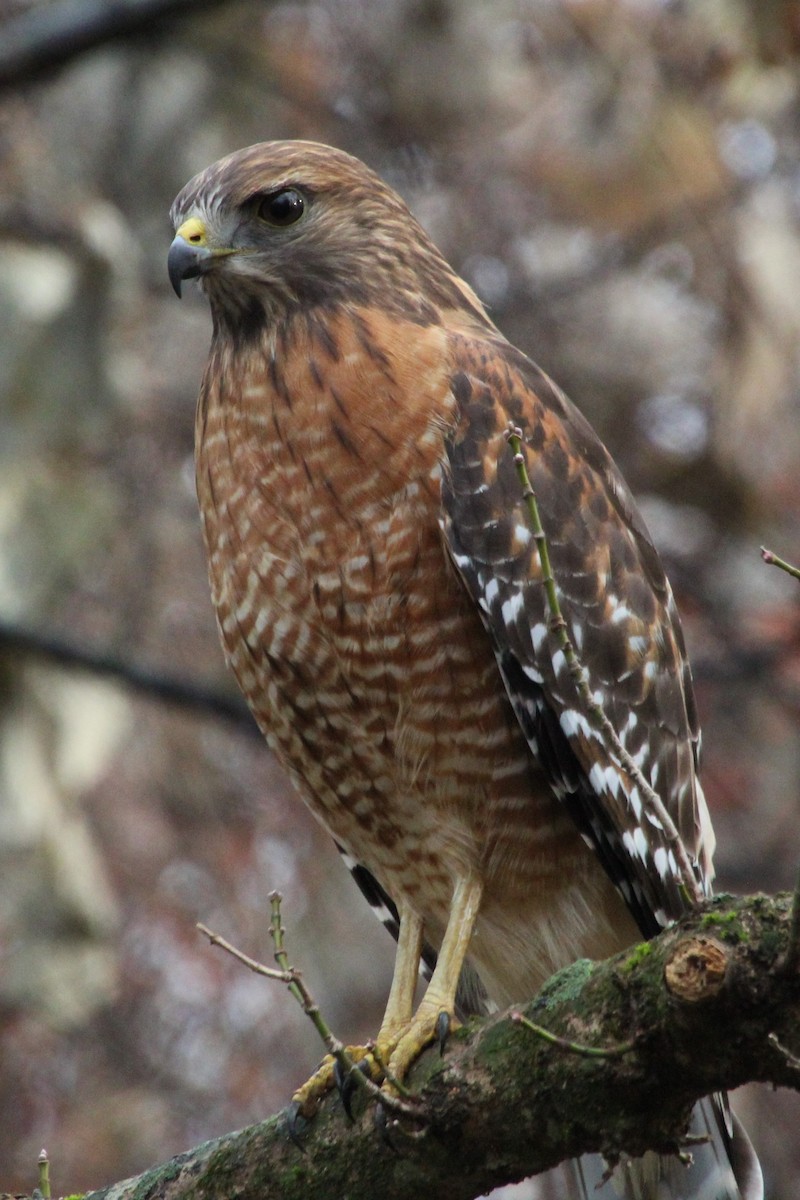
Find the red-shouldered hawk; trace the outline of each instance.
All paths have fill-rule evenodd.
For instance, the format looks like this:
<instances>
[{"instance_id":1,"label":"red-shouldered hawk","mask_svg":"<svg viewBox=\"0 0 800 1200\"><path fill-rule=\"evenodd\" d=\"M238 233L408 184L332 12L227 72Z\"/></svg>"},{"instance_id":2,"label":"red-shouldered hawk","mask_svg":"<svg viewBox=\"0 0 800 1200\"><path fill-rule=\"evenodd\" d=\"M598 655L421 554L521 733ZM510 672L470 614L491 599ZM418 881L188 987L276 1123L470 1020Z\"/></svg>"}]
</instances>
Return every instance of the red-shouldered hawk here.
<instances>
[{"instance_id":1,"label":"red-shouldered hawk","mask_svg":"<svg viewBox=\"0 0 800 1200\"><path fill-rule=\"evenodd\" d=\"M315 815L336 838L367 897L383 910L398 940L395 970L378 1046L399 1078L460 1003L505 1005L532 996L551 972L582 956L602 958L661 928L684 911L687 892L710 889L713 835L696 771L699 736L688 663L670 586L627 486L589 424L545 374L503 338L472 291L450 268L399 197L362 163L343 152L312 143L275 141L225 157L189 182L174 202L169 275L179 295L183 280L199 276L213 312L213 338L196 414L197 483L213 595L226 656L270 745ZM600 1192L585 1160L573 1167L581 1196L756 1198L761 1178L743 1131L727 1126L721 1101L697 1106L693 1128L710 1131L710 1144L696 1148L694 1168L653 1155L627 1163ZM524 461L538 501L560 606L592 693L640 774L592 719L549 620L540 559L517 469L505 439L510 421L522 431ZM433 971L416 1013L411 1006L421 956ZM330 1078L324 1072L297 1095L307 1105ZM684 853L676 853L666 813L680 836Z\"/></svg>"}]
</instances>

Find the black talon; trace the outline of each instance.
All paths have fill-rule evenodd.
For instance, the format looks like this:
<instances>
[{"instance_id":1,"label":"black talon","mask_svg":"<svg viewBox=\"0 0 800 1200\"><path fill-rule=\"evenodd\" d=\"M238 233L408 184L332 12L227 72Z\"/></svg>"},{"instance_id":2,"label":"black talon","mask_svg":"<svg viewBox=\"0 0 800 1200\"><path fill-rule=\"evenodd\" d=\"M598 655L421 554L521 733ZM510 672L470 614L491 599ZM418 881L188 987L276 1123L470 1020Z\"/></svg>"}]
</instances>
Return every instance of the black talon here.
<instances>
[{"instance_id":1,"label":"black talon","mask_svg":"<svg viewBox=\"0 0 800 1200\"><path fill-rule=\"evenodd\" d=\"M351 1071L345 1073L337 1060L334 1064L334 1080L341 1099L343 1109L351 1122L355 1120L352 1110L352 1099L357 1089L358 1085ZM369 1074L369 1063L367 1058L363 1058L354 1067L365 1075Z\"/></svg>"},{"instance_id":2,"label":"black talon","mask_svg":"<svg viewBox=\"0 0 800 1200\"><path fill-rule=\"evenodd\" d=\"M396 1154L397 1148L390 1135L390 1126L386 1108L379 1100L376 1106L374 1116L374 1126L384 1145Z\"/></svg>"},{"instance_id":3,"label":"black talon","mask_svg":"<svg viewBox=\"0 0 800 1200\"><path fill-rule=\"evenodd\" d=\"M307 1125L307 1121L302 1115L301 1105L296 1101L292 1101L286 1111L286 1129L290 1139L298 1149L305 1153L306 1151L301 1139L301 1135Z\"/></svg>"},{"instance_id":4,"label":"black talon","mask_svg":"<svg viewBox=\"0 0 800 1200\"><path fill-rule=\"evenodd\" d=\"M450 1031L451 1022L449 1014L444 1010L439 1013L437 1020L436 1027L437 1038L440 1054L443 1055L445 1047Z\"/></svg>"},{"instance_id":5,"label":"black talon","mask_svg":"<svg viewBox=\"0 0 800 1200\"><path fill-rule=\"evenodd\" d=\"M353 1123L355 1119L352 1109L352 1099L356 1086L351 1075L344 1084L340 1094L343 1109L350 1122Z\"/></svg>"},{"instance_id":6,"label":"black talon","mask_svg":"<svg viewBox=\"0 0 800 1200\"><path fill-rule=\"evenodd\" d=\"M345 1071L337 1058L333 1065L333 1074L334 1082L342 1103L342 1106L348 1118L352 1121L351 1100L353 1085L349 1072L345 1073Z\"/></svg>"},{"instance_id":7,"label":"black talon","mask_svg":"<svg viewBox=\"0 0 800 1200\"><path fill-rule=\"evenodd\" d=\"M341 1100L342 1106L347 1117L353 1123L355 1119L352 1110L352 1099L357 1087L352 1071L342 1076L341 1080L337 1080L337 1084Z\"/></svg>"}]
</instances>

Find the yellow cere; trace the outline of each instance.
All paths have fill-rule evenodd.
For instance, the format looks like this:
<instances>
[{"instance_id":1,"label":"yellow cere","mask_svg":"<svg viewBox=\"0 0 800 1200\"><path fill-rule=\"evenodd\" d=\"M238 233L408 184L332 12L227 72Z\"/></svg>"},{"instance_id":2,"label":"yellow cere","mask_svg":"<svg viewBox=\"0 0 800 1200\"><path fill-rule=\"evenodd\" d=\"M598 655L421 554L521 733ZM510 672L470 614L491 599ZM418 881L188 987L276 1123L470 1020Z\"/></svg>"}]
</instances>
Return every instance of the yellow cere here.
<instances>
[{"instance_id":1,"label":"yellow cere","mask_svg":"<svg viewBox=\"0 0 800 1200\"><path fill-rule=\"evenodd\" d=\"M206 228L204 222L196 217L192 217L183 222L177 231L176 236L180 237L193 246L207 247L207 237Z\"/></svg>"}]
</instances>

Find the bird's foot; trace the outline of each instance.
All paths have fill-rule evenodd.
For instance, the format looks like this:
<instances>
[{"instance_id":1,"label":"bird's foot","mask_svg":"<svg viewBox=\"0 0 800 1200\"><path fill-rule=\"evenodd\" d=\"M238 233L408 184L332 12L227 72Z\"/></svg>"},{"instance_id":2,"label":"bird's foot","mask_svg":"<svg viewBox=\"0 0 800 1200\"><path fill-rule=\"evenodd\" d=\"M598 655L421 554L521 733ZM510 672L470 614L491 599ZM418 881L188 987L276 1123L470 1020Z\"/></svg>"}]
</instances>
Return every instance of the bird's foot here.
<instances>
[{"instance_id":1,"label":"bird's foot","mask_svg":"<svg viewBox=\"0 0 800 1200\"><path fill-rule=\"evenodd\" d=\"M427 1046L435 1042L443 1049L449 1032L458 1025L452 1014L438 1006L427 1005L423 1002L412 1020L398 1028L383 1029L373 1045L345 1047L345 1052L354 1066L375 1083L381 1084L383 1093L396 1098L405 1095L404 1080L416 1060ZM339 1062L331 1055L326 1055L315 1073L292 1096L292 1110L296 1117L311 1118L325 1095L336 1086L340 1094L346 1111L350 1116L350 1102L354 1091L352 1075L342 1072Z\"/></svg>"},{"instance_id":2,"label":"bird's foot","mask_svg":"<svg viewBox=\"0 0 800 1200\"><path fill-rule=\"evenodd\" d=\"M329 1054L325 1056L317 1070L292 1096L292 1107L295 1113L310 1120L324 1096L335 1087L338 1089L348 1112L352 1090L352 1085L335 1057ZM347 1046L344 1051L355 1067L377 1082L382 1078L382 1073L369 1047L363 1046Z\"/></svg>"},{"instance_id":3,"label":"bird's foot","mask_svg":"<svg viewBox=\"0 0 800 1200\"><path fill-rule=\"evenodd\" d=\"M449 1033L459 1025L451 1011L437 1004L426 1004L424 999L410 1023L395 1036L390 1051L386 1057L380 1038L377 1047L379 1060L384 1067L382 1091L390 1095L404 1094L404 1081L415 1061L430 1044L437 1043L442 1053Z\"/></svg>"}]
</instances>

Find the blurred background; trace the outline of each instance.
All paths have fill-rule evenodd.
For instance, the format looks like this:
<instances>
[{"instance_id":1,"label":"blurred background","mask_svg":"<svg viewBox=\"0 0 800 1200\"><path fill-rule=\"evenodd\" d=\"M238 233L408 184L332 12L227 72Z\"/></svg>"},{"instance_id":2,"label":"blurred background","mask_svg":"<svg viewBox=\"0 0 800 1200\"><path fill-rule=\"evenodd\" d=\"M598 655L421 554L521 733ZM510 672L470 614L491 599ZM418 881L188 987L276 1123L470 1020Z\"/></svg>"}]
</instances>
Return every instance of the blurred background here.
<instances>
[{"instance_id":1,"label":"blurred background","mask_svg":"<svg viewBox=\"0 0 800 1200\"><path fill-rule=\"evenodd\" d=\"M718 887L738 891L792 887L800 858L800 585L760 561L759 544L800 560L800 2L784 0L326 0L322 3L0 2L0 1192L32 1189L40 1147L49 1149L55 1195L106 1184L282 1107L322 1054L313 1031L285 990L258 980L199 938L194 922L203 920L255 956L269 960L268 891L282 890L289 945L339 1036L357 1041L378 1029L394 948L250 725L223 665L209 602L193 485L193 408L210 332L208 309L195 289L179 304L165 278L169 203L187 178L223 154L254 141L297 136L330 142L362 157L402 192L449 259L479 292L502 330L561 383L598 428L637 494L678 594L695 671L705 738L704 781L718 833ZM800 1098L751 1087L735 1097L764 1162L770 1200L794 1200L800 1193Z\"/></svg>"}]
</instances>

